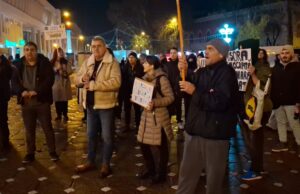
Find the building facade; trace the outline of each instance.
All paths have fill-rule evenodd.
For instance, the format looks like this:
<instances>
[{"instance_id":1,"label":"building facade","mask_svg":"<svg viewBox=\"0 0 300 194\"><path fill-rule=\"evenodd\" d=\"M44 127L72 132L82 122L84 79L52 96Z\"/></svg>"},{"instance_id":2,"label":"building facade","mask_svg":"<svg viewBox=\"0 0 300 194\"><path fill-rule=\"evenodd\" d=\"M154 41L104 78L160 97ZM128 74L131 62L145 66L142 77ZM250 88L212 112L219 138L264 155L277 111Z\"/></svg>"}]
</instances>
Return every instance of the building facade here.
<instances>
[{"instance_id":1,"label":"building facade","mask_svg":"<svg viewBox=\"0 0 300 194\"><path fill-rule=\"evenodd\" d=\"M61 15L60 10L56 9L46 0L0 0L0 46L3 48L7 48L10 50L10 54L14 55L14 54L18 53L22 54L22 48L27 41L33 41L37 43L39 49L42 53L46 54L51 51L51 47L52 43L49 41L45 41L43 33L44 27L48 25L56 25L61 23Z\"/></svg>"},{"instance_id":2,"label":"building facade","mask_svg":"<svg viewBox=\"0 0 300 194\"><path fill-rule=\"evenodd\" d=\"M26 42L31 41L37 43L40 52L51 58L53 50L53 45L56 45L66 49L66 40L45 40L44 31L46 26L59 25L62 23L61 18L61 11L55 8L46 0L0 0L0 49L5 53L14 56L18 53L21 55L23 54L23 47ZM77 53L78 47L78 37L81 32L80 28L75 24L73 24L74 28L74 32L72 34L72 51Z\"/></svg>"},{"instance_id":3,"label":"building facade","mask_svg":"<svg viewBox=\"0 0 300 194\"><path fill-rule=\"evenodd\" d=\"M237 45L234 41L239 31L239 28L245 24L248 21L258 22L263 16L269 17L268 22L263 31L260 38L260 46L275 46L287 44L293 44L295 48L300 48L300 1L284 1L275 3L262 5L240 10L211 15L206 17L198 18L194 21L194 27L193 32L190 36L190 44L192 50L199 50L203 49L207 41L218 37L222 37L219 32L220 28L227 24L235 29L235 32L232 36L233 41L232 46Z\"/></svg>"}]
</instances>

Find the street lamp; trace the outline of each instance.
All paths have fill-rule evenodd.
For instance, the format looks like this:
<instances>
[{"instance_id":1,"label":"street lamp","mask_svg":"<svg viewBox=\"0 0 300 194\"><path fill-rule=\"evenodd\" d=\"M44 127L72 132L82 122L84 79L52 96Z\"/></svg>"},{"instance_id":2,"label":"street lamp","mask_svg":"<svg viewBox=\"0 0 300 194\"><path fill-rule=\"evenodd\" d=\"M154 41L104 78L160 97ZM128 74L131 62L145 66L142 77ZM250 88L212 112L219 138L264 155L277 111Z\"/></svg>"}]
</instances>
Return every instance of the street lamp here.
<instances>
[{"instance_id":1,"label":"street lamp","mask_svg":"<svg viewBox=\"0 0 300 194\"><path fill-rule=\"evenodd\" d=\"M90 44L86 44L86 49L85 50L89 52L90 50Z\"/></svg>"},{"instance_id":2,"label":"street lamp","mask_svg":"<svg viewBox=\"0 0 300 194\"><path fill-rule=\"evenodd\" d=\"M83 35L79 35L78 39L77 40L77 51L79 51L79 43L80 41L80 46L81 50L85 48L83 48L84 46L84 41L85 37Z\"/></svg>"},{"instance_id":3,"label":"street lamp","mask_svg":"<svg viewBox=\"0 0 300 194\"><path fill-rule=\"evenodd\" d=\"M72 40L71 36L72 38L71 33L72 33L71 30L72 22L70 21L66 21L65 24L66 24L66 28L67 42L67 53L69 54L73 52L72 47Z\"/></svg>"},{"instance_id":4,"label":"street lamp","mask_svg":"<svg viewBox=\"0 0 300 194\"><path fill-rule=\"evenodd\" d=\"M70 21L66 21L66 25L68 29L69 28L72 26L72 22Z\"/></svg>"},{"instance_id":5,"label":"street lamp","mask_svg":"<svg viewBox=\"0 0 300 194\"><path fill-rule=\"evenodd\" d=\"M178 18L174 17L171 19L171 23L175 25L177 25L177 19Z\"/></svg>"},{"instance_id":6,"label":"street lamp","mask_svg":"<svg viewBox=\"0 0 300 194\"><path fill-rule=\"evenodd\" d=\"M144 36L145 34L144 30L143 32L142 30L141 35Z\"/></svg>"},{"instance_id":7,"label":"street lamp","mask_svg":"<svg viewBox=\"0 0 300 194\"><path fill-rule=\"evenodd\" d=\"M84 40L84 36L83 35L79 35L79 40L82 41Z\"/></svg>"},{"instance_id":8,"label":"street lamp","mask_svg":"<svg viewBox=\"0 0 300 194\"><path fill-rule=\"evenodd\" d=\"M57 49L55 48L58 48L58 44L57 43L53 43L52 47L53 45L53 48Z\"/></svg>"},{"instance_id":9,"label":"street lamp","mask_svg":"<svg viewBox=\"0 0 300 194\"><path fill-rule=\"evenodd\" d=\"M65 11L62 13L64 24L65 22L66 28L66 34L67 38L66 43L67 47L66 50L67 54L69 54L73 53L72 46L72 31L71 33L72 22L70 21L71 13L69 11Z\"/></svg>"},{"instance_id":10,"label":"street lamp","mask_svg":"<svg viewBox=\"0 0 300 194\"><path fill-rule=\"evenodd\" d=\"M63 15L65 18L69 18L71 14L69 13L71 12L65 11L64 10Z\"/></svg>"}]
</instances>

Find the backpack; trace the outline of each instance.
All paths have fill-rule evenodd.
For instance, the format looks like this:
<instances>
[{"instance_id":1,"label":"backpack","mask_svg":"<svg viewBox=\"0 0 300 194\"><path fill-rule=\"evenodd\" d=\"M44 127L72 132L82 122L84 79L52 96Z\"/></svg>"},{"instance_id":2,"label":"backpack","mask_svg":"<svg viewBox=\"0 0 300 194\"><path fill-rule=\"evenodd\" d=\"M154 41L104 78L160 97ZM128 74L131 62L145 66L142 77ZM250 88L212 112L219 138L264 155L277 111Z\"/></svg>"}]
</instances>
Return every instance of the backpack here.
<instances>
[{"instance_id":1,"label":"backpack","mask_svg":"<svg viewBox=\"0 0 300 194\"><path fill-rule=\"evenodd\" d=\"M159 75L161 76L157 76L156 79L155 87L153 88L155 88L153 96L153 98L155 98L156 92L160 94L163 98L164 97L163 92L162 94L161 87L160 78L162 77L166 77L168 79L166 75ZM167 107L168 110L170 115L173 115L175 111L175 104L174 102L169 105ZM171 86L171 89L174 95L174 92Z\"/></svg>"}]
</instances>

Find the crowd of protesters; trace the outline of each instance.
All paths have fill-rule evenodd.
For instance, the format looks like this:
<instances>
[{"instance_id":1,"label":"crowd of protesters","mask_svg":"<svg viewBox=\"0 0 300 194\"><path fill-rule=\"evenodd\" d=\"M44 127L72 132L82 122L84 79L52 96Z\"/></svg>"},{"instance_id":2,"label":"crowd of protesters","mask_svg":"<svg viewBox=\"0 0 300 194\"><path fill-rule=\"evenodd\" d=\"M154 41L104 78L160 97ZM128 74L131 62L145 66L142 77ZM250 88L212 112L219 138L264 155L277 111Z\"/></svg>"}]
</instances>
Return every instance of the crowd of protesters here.
<instances>
[{"instance_id":1,"label":"crowd of protesters","mask_svg":"<svg viewBox=\"0 0 300 194\"><path fill-rule=\"evenodd\" d=\"M263 155L264 143L264 132L272 120L277 125L279 141L272 149L273 152L281 152L290 150L287 135L287 127L292 130L298 149L298 154L300 158L300 124L299 120L300 104L300 64L291 45L283 46L274 67L270 67L267 52L263 49L259 50L256 63L249 66L248 71L250 77L246 92L239 92L236 74L233 68L227 64L226 59L230 47L222 39L215 39L208 42L204 53L194 54L179 57L177 48L173 47L169 51L169 59L163 52L156 56L142 54L138 57L137 53L131 52L119 64L112 51L107 48L105 40L99 36L92 38L91 47L91 56L86 59L76 74L76 85L82 88L82 105L86 111L88 148L88 154L86 162L75 167L76 173L81 173L98 168L95 159L99 152L97 146L100 134L102 138L102 158L100 168L100 176L104 178L110 175L112 171L110 164L114 147L114 124L115 118L121 119L122 112L124 106L125 120L124 134L132 130L136 133L146 165L144 171L139 174L140 179L151 179L153 184L162 183L166 181L169 150L169 143L173 138L173 131L170 118L175 115L177 126L177 137L184 142L184 149L179 174L178 194L194 193L203 170L206 174L206 193L211 194L222 193L222 186L227 164L230 138L234 137L237 124L241 126L251 161L250 169L240 178L247 181L261 179L264 171ZM45 134L49 153L51 160L56 161L60 159L56 152L55 139L51 120L51 104L55 102L56 116L55 121L61 121L68 122L68 101L72 99L72 93L70 76L73 72L71 65L61 48L55 49L51 60L38 52L37 44L29 42L24 45L24 56L9 60L1 54L0 61L0 75L1 79L0 87L0 154L4 154L10 149L8 118L8 105L11 95L15 94L21 107L25 129L26 153L22 163L34 162L36 149L35 142L36 124L38 119ZM263 90L270 81L270 87L264 94L260 125L256 130L251 130L245 114L241 114L250 98L254 96L254 91ZM145 108L132 102L131 97L134 82L137 77L155 86L152 99ZM131 125L131 109L133 105L135 122Z\"/></svg>"}]
</instances>

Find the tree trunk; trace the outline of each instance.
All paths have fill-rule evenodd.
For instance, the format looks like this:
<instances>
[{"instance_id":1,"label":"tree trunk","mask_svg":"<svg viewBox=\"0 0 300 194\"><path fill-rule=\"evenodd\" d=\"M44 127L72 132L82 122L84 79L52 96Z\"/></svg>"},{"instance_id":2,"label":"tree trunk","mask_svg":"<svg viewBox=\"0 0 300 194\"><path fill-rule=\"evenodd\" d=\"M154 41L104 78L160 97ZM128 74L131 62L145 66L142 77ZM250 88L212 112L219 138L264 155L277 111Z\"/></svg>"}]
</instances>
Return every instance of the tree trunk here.
<instances>
[{"instance_id":1,"label":"tree trunk","mask_svg":"<svg viewBox=\"0 0 300 194\"><path fill-rule=\"evenodd\" d=\"M288 17L287 28L288 29L287 36L287 43L292 45L293 43L293 35L292 20L291 4L290 6L291 3L290 0L285 0Z\"/></svg>"}]
</instances>

